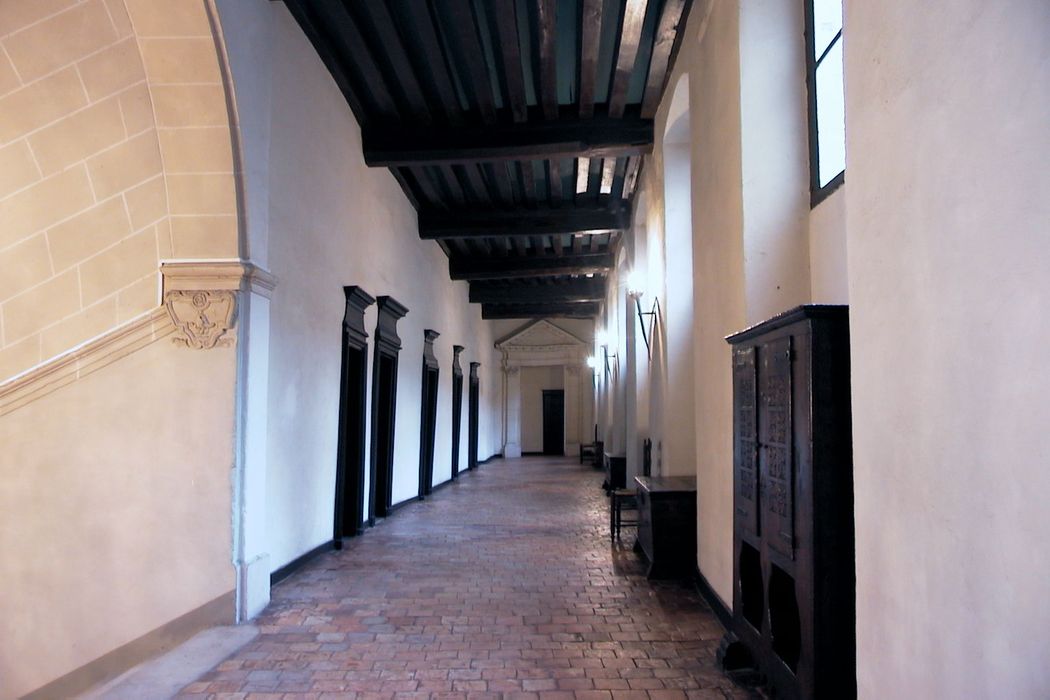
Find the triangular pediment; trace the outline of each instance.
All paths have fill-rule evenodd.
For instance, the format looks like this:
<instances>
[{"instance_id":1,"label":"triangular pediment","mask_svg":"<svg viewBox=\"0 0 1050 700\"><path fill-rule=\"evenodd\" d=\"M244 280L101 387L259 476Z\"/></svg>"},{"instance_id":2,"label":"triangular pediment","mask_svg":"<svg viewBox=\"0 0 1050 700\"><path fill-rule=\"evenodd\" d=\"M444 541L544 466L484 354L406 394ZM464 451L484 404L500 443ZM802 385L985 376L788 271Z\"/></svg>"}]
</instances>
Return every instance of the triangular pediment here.
<instances>
[{"instance_id":1,"label":"triangular pediment","mask_svg":"<svg viewBox=\"0 0 1050 700\"><path fill-rule=\"evenodd\" d=\"M529 323L502 339L495 344L497 348L505 351L518 350L536 350L587 346L586 341L544 319Z\"/></svg>"}]
</instances>

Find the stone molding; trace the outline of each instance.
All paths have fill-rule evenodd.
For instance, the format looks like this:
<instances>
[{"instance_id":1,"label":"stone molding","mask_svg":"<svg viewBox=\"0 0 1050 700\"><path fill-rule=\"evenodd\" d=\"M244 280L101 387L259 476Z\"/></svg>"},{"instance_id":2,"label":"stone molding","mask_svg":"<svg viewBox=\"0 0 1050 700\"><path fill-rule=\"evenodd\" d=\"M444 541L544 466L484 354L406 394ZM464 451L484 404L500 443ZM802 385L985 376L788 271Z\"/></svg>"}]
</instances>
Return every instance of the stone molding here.
<instances>
[{"instance_id":1,"label":"stone molding","mask_svg":"<svg viewBox=\"0 0 1050 700\"><path fill-rule=\"evenodd\" d=\"M235 260L164 261L159 268L163 279L164 303L141 315L7 380L0 382L0 416L15 410L157 341L181 333L172 341L193 347L202 346L209 347L222 346L225 334L235 325L236 294L246 290L269 298L277 280L268 272L250 263ZM189 333L179 323L186 323L187 311L184 305L194 308L195 293L202 293L207 323L224 328L221 334L212 329L192 328ZM200 322L200 313L189 321ZM169 308L169 299L176 309Z\"/></svg>"},{"instance_id":2,"label":"stone molding","mask_svg":"<svg viewBox=\"0 0 1050 700\"><path fill-rule=\"evenodd\" d=\"M541 319L528 324L497 342L494 346L505 355L528 353L532 354L543 353L565 354L579 349L588 350L588 344L583 340L544 319Z\"/></svg>"},{"instance_id":3,"label":"stone molding","mask_svg":"<svg viewBox=\"0 0 1050 700\"><path fill-rule=\"evenodd\" d=\"M157 307L151 311L141 315L28 371L14 377L0 384L0 416L13 411L52 392L174 333L175 327L165 307Z\"/></svg>"},{"instance_id":4,"label":"stone molding","mask_svg":"<svg viewBox=\"0 0 1050 700\"><path fill-rule=\"evenodd\" d=\"M276 284L276 277L249 262L238 260L202 260L198 261L162 261L161 266L164 305L178 333L173 339L175 343L193 349L208 349L233 345L235 341L237 298L239 292L252 292L269 299Z\"/></svg>"}]
</instances>

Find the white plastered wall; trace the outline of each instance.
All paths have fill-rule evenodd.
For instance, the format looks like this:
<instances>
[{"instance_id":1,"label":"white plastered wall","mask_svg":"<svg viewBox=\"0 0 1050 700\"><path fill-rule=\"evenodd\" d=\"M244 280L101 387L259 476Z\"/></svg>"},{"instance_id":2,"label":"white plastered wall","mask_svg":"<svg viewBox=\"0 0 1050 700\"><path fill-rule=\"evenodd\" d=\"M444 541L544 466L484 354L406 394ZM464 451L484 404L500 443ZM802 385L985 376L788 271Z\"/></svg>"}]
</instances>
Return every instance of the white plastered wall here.
<instances>
[{"instance_id":1,"label":"white plastered wall","mask_svg":"<svg viewBox=\"0 0 1050 700\"><path fill-rule=\"evenodd\" d=\"M403 345L399 358L393 489L393 503L413 498L418 492L419 431L423 329L440 332L433 348L441 366L433 482L440 483L451 477L451 364L453 343L467 347L459 359L465 375L462 426L461 469L466 461L470 361L480 361L479 460L500 451L498 358L493 348L493 324L480 320L480 306L467 304L467 283L448 281L446 256L435 243L419 241L414 209L389 171L364 166L359 128L341 92L284 5L261 1L219 3L225 27L250 26L252 35L269 37L266 63L253 61L259 47L251 41L228 42L239 114L255 114L242 119L251 256L266 254L266 265L278 280L269 305L267 444L265 470L266 548L273 571L332 537L344 285L358 285L373 296L391 295L410 310L397 326ZM370 385L376 306L366 311L368 374ZM265 225L252 225L251 216L268 218ZM254 113L267 110L268 120Z\"/></svg>"},{"instance_id":2,"label":"white plastered wall","mask_svg":"<svg viewBox=\"0 0 1050 700\"><path fill-rule=\"evenodd\" d=\"M1050 629L1048 531L1050 385L1046 349L1050 336L1050 59L1050 5L1040 0L985 2L850 1L846 2L845 45L847 164L846 205L851 326L857 564L858 685L860 698L1050 698Z\"/></svg>"}]
</instances>

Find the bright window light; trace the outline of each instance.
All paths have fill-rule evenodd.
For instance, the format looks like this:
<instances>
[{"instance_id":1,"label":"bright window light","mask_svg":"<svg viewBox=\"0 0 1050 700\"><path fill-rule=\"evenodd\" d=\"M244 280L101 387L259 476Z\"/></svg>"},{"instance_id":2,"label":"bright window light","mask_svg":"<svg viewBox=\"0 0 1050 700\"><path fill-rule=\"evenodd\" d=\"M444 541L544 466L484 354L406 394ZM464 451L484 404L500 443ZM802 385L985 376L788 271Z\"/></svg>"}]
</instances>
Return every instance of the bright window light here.
<instances>
[{"instance_id":1,"label":"bright window light","mask_svg":"<svg viewBox=\"0 0 1050 700\"><path fill-rule=\"evenodd\" d=\"M845 167L845 124L843 75L842 0L809 0L809 41L810 45L809 78L811 121L811 163L814 204L841 182Z\"/></svg>"}]
</instances>

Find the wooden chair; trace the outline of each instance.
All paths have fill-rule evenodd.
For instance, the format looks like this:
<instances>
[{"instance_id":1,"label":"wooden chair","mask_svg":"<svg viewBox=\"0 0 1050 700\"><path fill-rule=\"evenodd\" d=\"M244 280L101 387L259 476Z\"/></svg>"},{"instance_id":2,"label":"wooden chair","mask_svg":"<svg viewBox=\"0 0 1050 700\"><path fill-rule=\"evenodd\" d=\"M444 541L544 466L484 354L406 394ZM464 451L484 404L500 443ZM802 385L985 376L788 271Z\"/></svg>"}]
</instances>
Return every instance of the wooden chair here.
<instances>
[{"instance_id":1,"label":"wooden chair","mask_svg":"<svg viewBox=\"0 0 1050 700\"><path fill-rule=\"evenodd\" d=\"M579 449L579 463L584 465L585 458L589 459L593 463L597 453L597 443L592 443L588 444L580 444Z\"/></svg>"},{"instance_id":2,"label":"wooden chair","mask_svg":"<svg viewBox=\"0 0 1050 700\"><path fill-rule=\"evenodd\" d=\"M623 488L610 490L610 539L614 542L620 539L620 531L623 526L638 526L638 510L637 495L634 490ZM634 511L634 516L624 520L623 515L623 510Z\"/></svg>"}]
</instances>

